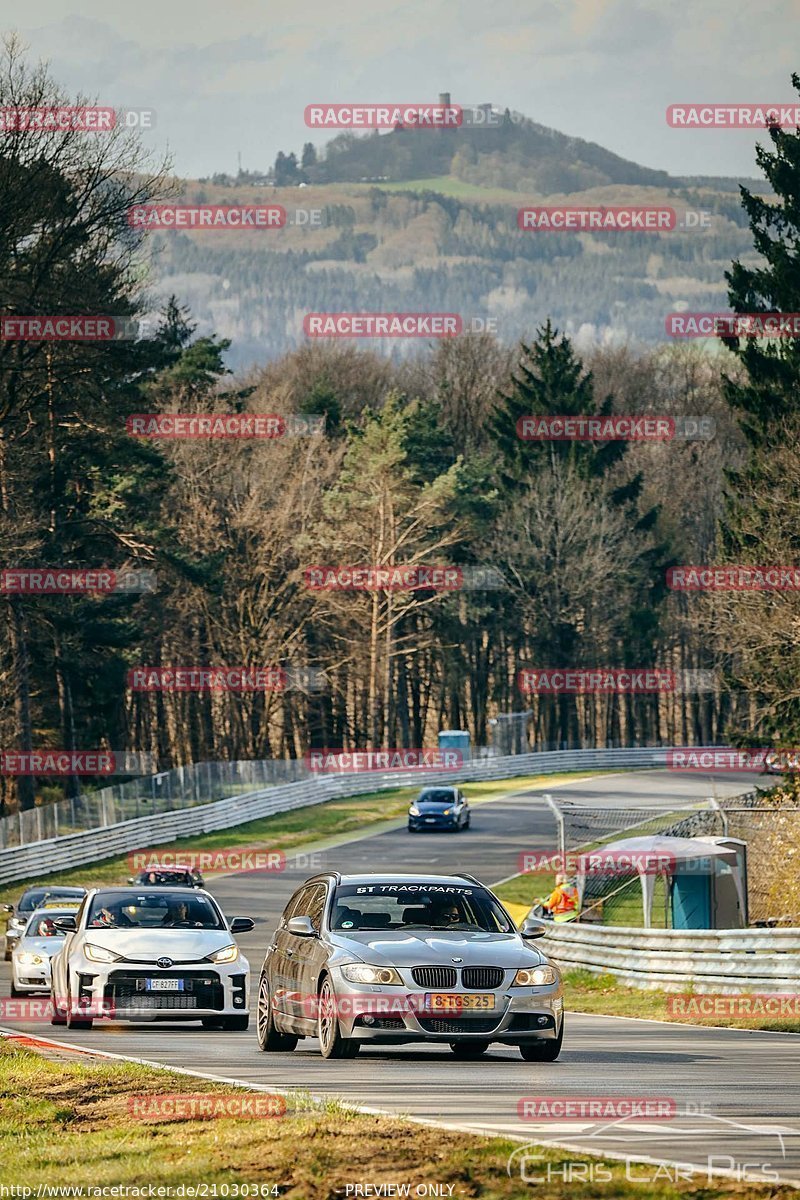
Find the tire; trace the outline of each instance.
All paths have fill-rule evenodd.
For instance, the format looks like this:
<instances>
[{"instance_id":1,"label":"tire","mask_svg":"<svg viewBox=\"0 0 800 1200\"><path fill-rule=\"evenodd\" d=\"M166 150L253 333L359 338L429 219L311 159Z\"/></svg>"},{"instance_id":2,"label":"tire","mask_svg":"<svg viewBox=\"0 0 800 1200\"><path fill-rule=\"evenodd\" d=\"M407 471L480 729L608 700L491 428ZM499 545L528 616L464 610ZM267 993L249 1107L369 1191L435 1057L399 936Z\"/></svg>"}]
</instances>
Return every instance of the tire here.
<instances>
[{"instance_id":1,"label":"tire","mask_svg":"<svg viewBox=\"0 0 800 1200\"><path fill-rule=\"evenodd\" d=\"M65 1023L68 1029L85 1030L91 1030L93 1026L93 1018L80 1017L75 1011L72 1004L71 996L68 991L67 1000L67 1010Z\"/></svg>"},{"instance_id":2,"label":"tire","mask_svg":"<svg viewBox=\"0 0 800 1200\"><path fill-rule=\"evenodd\" d=\"M10 962L12 957L11 952L7 947L4 951L4 961Z\"/></svg>"},{"instance_id":3,"label":"tire","mask_svg":"<svg viewBox=\"0 0 800 1200\"><path fill-rule=\"evenodd\" d=\"M20 997L26 994L24 991L22 991L16 987L12 979L10 986L10 997Z\"/></svg>"},{"instance_id":4,"label":"tire","mask_svg":"<svg viewBox=\"0 0 800 1200\"><path fill-rule=\"evenodd\" d=\"M484 1055L489 1047L490 1041L460 1041L450 1043L451 1050L457 1059L470 1060L478 1059Z\"/></svg>"},{"instance_id":5,"label":"tire","mask_svg":"<svg viewBox=\"0 0 800 1200\"><path fill-rule=\"evenodd\" d=\"M355 1057L360 1048L359 1040L342 1038L340 1031L338 1017L336 1013L336 996L330 979L327 975L322 978L319 988L319 1002L317 1022L318 1028L317 1033L323 1058L345 1059Z\"/></svg>"},{"instance_id":6,"label":"tire","mask_svg":"<svg viewBox=\"0 0 800 1200\"><path fill-rule=\"evenodd\" d=\"M51 1004L52 1008L51 1021L51 1025L56 1026L66 1026L66 1015L61 1014L56 1004L55 998L51 990Z\"/></svg>"},{"instance_id":7,"label":"tire","mask_svg":"<svg viewBox=\"0 0 800 1200\"><path fill-rule=\"evenodd\" d=\"M552 1062L557 1060L562 1049L564 1026L563 1018L558 1036L554 1039L541 1039L521 1044L519 1048L523 1059L529 1062Z\"/></svg>"},{"instance_id":8,"label":"tire","mask_svg":"<svg viewBox=\"0 0 800 1200\"><path fill-rule=\"evenodd\" d=\"M414 827L409 824L407 828L409 833L414 833L418 831L414 828Z\"/></svg>"},{"instance_id":9,"label":"tire","mask_svg":"<svg viewBox=\"0 0 800 1200\"><path fill-rule=\"evenodd\" d=\"M294 1050L298 1041L297 1036L282 1033L275 1028L268 983L266 976L262 974L259 983L258 1005L256 1018L257 1036L259 1047L262 1052L288 1052Z\"/></svg>"}]
</instances>

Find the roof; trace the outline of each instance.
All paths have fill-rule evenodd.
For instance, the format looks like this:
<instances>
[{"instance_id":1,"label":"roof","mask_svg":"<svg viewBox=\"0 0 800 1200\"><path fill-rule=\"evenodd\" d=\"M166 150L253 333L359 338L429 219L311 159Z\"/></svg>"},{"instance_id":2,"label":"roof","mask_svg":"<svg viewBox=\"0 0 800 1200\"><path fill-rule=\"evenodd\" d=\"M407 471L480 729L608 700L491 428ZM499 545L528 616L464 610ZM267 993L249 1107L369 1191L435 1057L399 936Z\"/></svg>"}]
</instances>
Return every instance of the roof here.
<instances>
[{"instance_id":1,"label":"roof","mask_svg":"<svg viewBox=\"0 0 800 1200\"><path fill-rule=\"evenodd\" d=\"M355 873L341 874L340 884L369 883L405 883L447 885L460 884L486 886L468 875L454 874L430 874L422 872L408 873L388 871L377 873Z\"/></svg>"}]
</instances>

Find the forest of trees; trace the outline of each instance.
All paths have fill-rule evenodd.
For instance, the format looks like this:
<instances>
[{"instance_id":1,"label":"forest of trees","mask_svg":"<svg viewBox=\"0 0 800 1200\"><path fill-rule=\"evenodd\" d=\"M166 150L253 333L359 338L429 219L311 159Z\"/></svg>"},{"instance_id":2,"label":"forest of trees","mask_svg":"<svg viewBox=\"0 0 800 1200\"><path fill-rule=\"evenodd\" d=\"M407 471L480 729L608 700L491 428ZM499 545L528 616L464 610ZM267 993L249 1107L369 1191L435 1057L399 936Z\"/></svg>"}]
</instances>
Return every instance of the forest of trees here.
<instances>
[{"instance_id":1,"label":"forest of trees","mask_svg":"<svg viewBox=\"0 0 800 1200\"><path fill-rule=\"evenodd\" d=\"M800 735L800 612L792 593L682 594L668 589L665 572L677 563L792 562L798 542L795 517L800 503L800 354L793 339L732 345L711 357L685 346L578 351L556 326L544 320L513 348L480 333L440 342L402 362L344 343L310 343L237 377L226 371L226 339L200 336L181 296L164 305L157 336L136 342L0 342L0 556L5 566L134 567L156 571L157 590L134 595L0 596L0 741L6 749L123 747L156 753L160 769L191 761L301 756L309 747L433 746L439 728L468 728L475 744L489 744L497 715L528 710L530 746L665 742L789 744ZM149 309L142 243L125 218L131 204L170 196L165 166L146 162L134 136L122 130L103 140L75 132L9 134L0 156L0 313L136 313ZM746 192L742 198L761 265L733 264L727 282L734 311L800 311L800 136L774 128L758 162L779 197L776 206ZM713 416L714 438L656 443L522 442L515 429L521 415L613 413ZM522 667L649 667L713 671L714 690L655 696L528 697L518 690ZM503 588L453 591L317 591L305 585L311 564L488 566L503 575ZM324 430L270 440L144 440L127 435L126 420L133 413L209 413L324 415ZM299 681L283 692L131 692L127 672L139 666L283 666ZM56 84L9 48L0 76L0 105L64 103ZM27 807L56 789L25 777L3 781L3 804ZM319 673L314 687L301 685L308 667Z\"/></svg>"}]
</instances>

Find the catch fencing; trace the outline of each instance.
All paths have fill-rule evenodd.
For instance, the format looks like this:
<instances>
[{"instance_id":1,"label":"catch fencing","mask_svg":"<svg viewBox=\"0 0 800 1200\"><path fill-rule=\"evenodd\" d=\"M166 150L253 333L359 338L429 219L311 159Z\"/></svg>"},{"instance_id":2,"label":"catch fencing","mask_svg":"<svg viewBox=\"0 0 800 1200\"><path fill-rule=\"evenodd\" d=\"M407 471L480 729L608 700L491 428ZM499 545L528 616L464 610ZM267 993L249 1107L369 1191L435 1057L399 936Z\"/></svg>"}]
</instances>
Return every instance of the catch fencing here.
<instances>
[{"instance_id":1,"label":"catch fencing","mask_svg":"<svg viewBox=\"0 0 800 1200\"><path fill-rule=\"evenodd\" d=\"M133 781L143 786L137 798L146 815L120 817L120 808L107 801L94 812L99 824L83 831L64 833L0 849L0 884L48 874L120 854L242 824L272 814L321 803L334 798L363 794L416 784L469 782L573 771L665 768L670 748L617 748L537 752L528 754L472 759L456 771L421 770L315 775L299 759L288 763L210 764L226 770L209 775L209 789L230 788L229 794L208 804L197 800L202 791L204 764L185 769L184 781L171 784L172 801L180 806L157 812L166 799L162 794L146 801L144 787L150 780ZM276 765L297 775L293 782L272 782L254 789L246 785L262 768L269 770ZM126 804L134 799L126 793Z\"/></svg>"}]
</instances>

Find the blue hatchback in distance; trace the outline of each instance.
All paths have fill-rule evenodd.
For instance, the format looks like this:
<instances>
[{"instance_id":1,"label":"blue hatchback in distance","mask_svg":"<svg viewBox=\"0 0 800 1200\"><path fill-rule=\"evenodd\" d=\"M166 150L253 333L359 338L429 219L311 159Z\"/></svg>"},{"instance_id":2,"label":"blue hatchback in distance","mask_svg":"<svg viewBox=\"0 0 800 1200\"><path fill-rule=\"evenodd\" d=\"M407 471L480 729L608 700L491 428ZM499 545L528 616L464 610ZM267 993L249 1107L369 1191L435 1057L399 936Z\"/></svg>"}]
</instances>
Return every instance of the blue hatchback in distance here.
<instances>
[{"instance_id":1,"label":"blue hatchback in distance","mask_svg":"<svg viewBox=\"0 0 800 1200\"><path fill-rule=\"evenodd\" d=\"M457 786L432 786L422 790L418 798L410 804L408 815L408 832L415 832L427 829L436 830L458 831L469 828L471 812L467 799Z\"/></svg>"}]
</instances>

